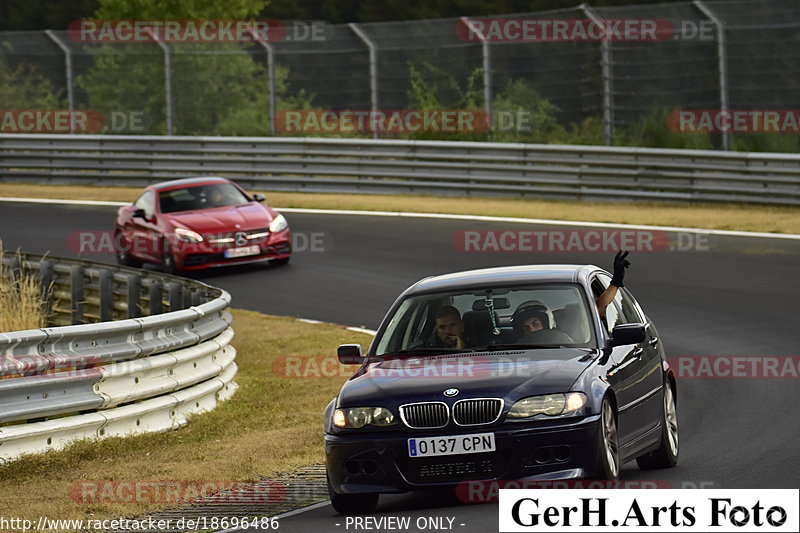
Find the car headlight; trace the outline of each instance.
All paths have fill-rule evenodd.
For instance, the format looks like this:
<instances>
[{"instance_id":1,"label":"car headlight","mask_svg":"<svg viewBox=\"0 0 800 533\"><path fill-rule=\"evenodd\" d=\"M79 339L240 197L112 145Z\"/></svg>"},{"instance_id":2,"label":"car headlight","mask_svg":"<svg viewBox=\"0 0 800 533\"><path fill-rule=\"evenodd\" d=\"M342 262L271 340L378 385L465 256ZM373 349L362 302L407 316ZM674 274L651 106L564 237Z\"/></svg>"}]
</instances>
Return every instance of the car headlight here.
<instances>
[{"instance_id":1,"label":"car headlight","mask_svg":"<svg viewBox=\"0 0 800 533\"><path fill-rule=\"evenodd\" d=\"M549 416L554 416L568 414L577 411L585 405L587 400L583 393L575 392L551 394L523 398L517 401L510 410L507 416L510 418L526 418L541 414Z\"/></svg>"},{"instance_id":2,"label":"car headlight","mask_svg":"<svg viewBox=\"0 0 800 533\"><path fill-rule=\"evenodd\" d=\"M203 237L198 233L188 229L182 228L176 228L175 233L181 241L196 243L203 241Z\"/></svg>"},{"instance_id":3,"label":"car headlight","mask_svg":"<svg viewBox=\"0 0 800 533\"><path fill-rule=\"evenodd\" d=\"M395 423L395 418L391 411L382 407L354 407L356 408L335 409L333 417L333 425L340 428L360 428L369 424L377 426L388 426Z\"/></svg>"},{"instance_id":4,"label":"car headlight","mask_svg":"<svg viewBox=\"0 0 800 533\"><path fill-rule=\"evenodd\" d=\"M278 214L271 222L269 226L269 230L274 233L282 231L288 227L288 223L285 218L282 214Z\"/></svg>"}]
</instances>

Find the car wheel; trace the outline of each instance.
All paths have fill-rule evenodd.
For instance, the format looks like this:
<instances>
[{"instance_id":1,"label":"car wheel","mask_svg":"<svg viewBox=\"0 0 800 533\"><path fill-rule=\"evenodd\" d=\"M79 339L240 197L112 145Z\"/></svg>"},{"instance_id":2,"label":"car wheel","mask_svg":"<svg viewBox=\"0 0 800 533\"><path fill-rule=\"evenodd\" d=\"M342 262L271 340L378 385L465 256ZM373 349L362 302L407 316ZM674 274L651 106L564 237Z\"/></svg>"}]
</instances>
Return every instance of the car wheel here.
<instances>
[{"instance_id":1,"label":"car wheel","mask_svg":"<svg viewBox=\"0 0 800 533\"><path fill-rule=\"evenodd\" d=\"M333 507L338 513L345 515L358 515L373 512L376 506L379 498L379 493L351 494L339 494L335 492L331 486L329 479L327 482L329 496Z\"/></svg>"},{"instance_id":2,"label":"car wheel","mask_svg":"<svg viewBox=\"0 0 800 533\"><path fill-rule=\"evenodd\" d=\"M275 259L271 261L270 262L271 265L276 266L282 266L288 264L290 260L290 256L285 258Z\"/></svg>"},{"instance_id":3,"label":"car wheel","mask_svg":"<svg viewBox=\"0 0 800 533\"><path fill-rule=\"evenodd\" d=\"M174 274L176 271L175 261L174 256L171 252L169 244L166 240L163 245L163 249L161 263L161 271L168 274Z\"/></svg>"},{"instance_id":4,"label":"car wheel","mask_svg":"<svg viewBox=\"0 0 800 533\"><path fill-rule=\"evenodd\" d=\"M609 398L605 397L602 403L601 411L600 428L598 432L598 465L596 476L599 479L612 480L619 478L620 466L620 461L616 413L613 404Z\"/></svg>"},{"instance_id":5,"label":"car wheel","mask_svg":"<svg viewBox=\"0 0 800 533\"><path fill-rule=\"evenodd\" d=\"M644 470L673 467L678 463L679 445L677 412L675 396L671 386L668 381L664 386L664 405L662 415L662 430L661 443L659 448L653 452L637 458L637 463L640 469Z\"/></svg>"},{"instance_id":6,"label":"car wheel","mask_svg":"<svg viewBox=\"0 0 800 533\"><path fill-rule=\"evenodd\" d=\"M142 262L136 259L131 255L129 250L130 246L126 239L122 236L116 233L114 242L119 244L116 253L116 260L119 265L131 267L141 267Z\"/></svg>"}]
</instances>

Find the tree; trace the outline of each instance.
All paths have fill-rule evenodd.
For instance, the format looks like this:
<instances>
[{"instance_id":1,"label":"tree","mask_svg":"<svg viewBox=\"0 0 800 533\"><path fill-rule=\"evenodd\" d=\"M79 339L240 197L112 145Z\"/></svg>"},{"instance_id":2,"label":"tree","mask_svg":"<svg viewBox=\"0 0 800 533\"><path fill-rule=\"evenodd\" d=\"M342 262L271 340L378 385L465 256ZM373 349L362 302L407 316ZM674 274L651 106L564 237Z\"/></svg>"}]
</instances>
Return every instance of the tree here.
<instances>
[{"instance_id":1,"label":"tree","mask_svg":"<svg viewBox=\"0 0 800 533\"><path fill-rule=\"evenodd\" d=\"M263 134L269 131L267 108L267 87L265 69L254 60L250 51L259 51L247 43L171 43L174 117L174 134ZM163 54L155 43L111 44L97 45L93 51L95 63L91 71L78 81L89 97L90 107L108 113L112 111L143 111L151 133L166 133L166 128ZM229 0L225 2L210 2L203 0L141 0L135 3L124 0L101 0L95 18L106 20L254 20L267 4L267 0Z\"/></svg>"},{"instance_id":2,"label":"tree","mask_svg":"<svg viewBox=\"0 0 800 533\"><path fill-rule=\"evenodd\" d=\"M8 110L29 109L62 109L66 107L58 91L54 90L51 82L32 66L21 65L15 69L9 68L0 55L0 100L3 108Z\"/></svg>"}]
</instances>

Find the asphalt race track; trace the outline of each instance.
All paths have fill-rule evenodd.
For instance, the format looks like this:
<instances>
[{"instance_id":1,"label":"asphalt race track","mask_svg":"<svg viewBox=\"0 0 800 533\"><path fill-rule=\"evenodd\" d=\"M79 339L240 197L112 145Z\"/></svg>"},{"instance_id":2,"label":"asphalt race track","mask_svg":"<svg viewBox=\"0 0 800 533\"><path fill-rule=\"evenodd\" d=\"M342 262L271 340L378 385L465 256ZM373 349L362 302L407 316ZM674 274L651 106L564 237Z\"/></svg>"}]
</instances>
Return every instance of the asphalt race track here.
<instances>
[{"instance_id":1,"label":"asphalt race track","mask_svg":"<svg viewBox=\"0 0 800 533\"><path fill-rule=\"evenodd\" d=\"M613 252L461 252L454 245L454 235L463 230L582 230L537 225L415 218L289 213L288 219L300 246L287 267L247 266L191 275L231 292L235 307L375 329L397 294L414 281L429 275L490 266L535 263L593 263L610 269ZM669 356L800 356L797 321L800 304L800 240L702 235L698 250L696 235L672 236L672 240L690 249L632 253L626 283L656 324ZM795 378L683 378L678 383L681 454L678 468L641 473L632 462L622 472L622 480L657 480L676 488L800 488L800 382ZM26 252L78 256L68 243L71 232L112 230L115 208L1 202L0 207L0 236L7 251L20 247ZM438 530L497 531L497 504L470 504L459 501L451 492L422 492L381 498L375 517L411 517L408 531L433 530L436 524L416 522L419 517L444 517ZM360 529L336 514L328 504L281 518L280 531L352 531ZM113 254L81 254L88 259L113 262Z\"/></svg>"}]
</instances>

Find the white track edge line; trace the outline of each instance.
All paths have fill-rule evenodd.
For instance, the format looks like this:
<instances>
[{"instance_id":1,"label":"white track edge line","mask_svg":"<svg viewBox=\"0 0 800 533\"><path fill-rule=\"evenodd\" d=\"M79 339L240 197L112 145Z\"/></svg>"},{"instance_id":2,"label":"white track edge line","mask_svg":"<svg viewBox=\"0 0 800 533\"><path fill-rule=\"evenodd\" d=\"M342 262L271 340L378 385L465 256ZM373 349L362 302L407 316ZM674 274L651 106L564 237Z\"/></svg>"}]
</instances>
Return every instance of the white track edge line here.
<instances>
[{"instance_id":1,"label":"white track edge line","mask_svg":"<svg viewBox=\"0 0 800 533\"><path fill-rule=\"evenodd\" d=\"M713 235L760 238L768 238L794 240L800 240L800 234L783 234L779 233L726 230L673 226L645 225L563 220L457 214L446 214L415 212L402 212L300 208L282 208L274 208L282 212L293 213L375 216L461 220L531 224L594 227L681 232L689 232ZM130 204L125 202L98 201L0 197L0 202L19 202L52 204L75 205L121 206Z\"/></svg>"},{"instance_id":2,"label":"white track edge line","mask_svg":"<svg viewBox=\"0 0 800 533\"><path fill-rule=\"evenodd\" d=\"M270 517L268 518L278 520L299 514L326 506L331 504L330 500L323 501L313 504ZM218 530L214 533L232 533L242 531L247 531L251 529L250 527L244 529L236 527L238 528L231 528L222 530Z\"/></svg>"}]
</instances>

